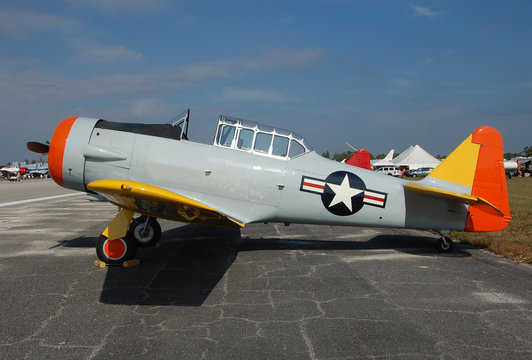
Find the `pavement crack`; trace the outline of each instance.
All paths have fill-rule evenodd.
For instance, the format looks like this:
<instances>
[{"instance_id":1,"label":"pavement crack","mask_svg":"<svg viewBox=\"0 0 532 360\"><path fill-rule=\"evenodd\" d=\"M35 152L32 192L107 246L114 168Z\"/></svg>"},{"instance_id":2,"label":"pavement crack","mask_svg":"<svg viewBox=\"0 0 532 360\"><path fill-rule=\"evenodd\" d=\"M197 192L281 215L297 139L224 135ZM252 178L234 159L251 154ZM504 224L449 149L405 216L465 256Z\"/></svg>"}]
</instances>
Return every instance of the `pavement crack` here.
<instances>
[{"instance_id":1,"label":"pavement crack","mask_svg":"<svg viewBox=\"0 0 532 360\"><path fill-rule=\"evenodd\" d=\"M74 294L74 288L84 279L90 276L91 272L90 271L86 271L78 278L71 283L64 294L57 294L60 298L59 305L58 309L54 313L44 320L41 323L38 329L33 333L25 338L25 340L38 340L41 346L54 346L45 343L43 338L40 338L41 333L57 318L61 316L69 301Z\"/></svg>"},{"instance_id":2,"label":"pavement crack","mask_svg":"<svg viewBox=\"0 0 532 360\"><path fill-rule=\"evenodd\" d=\"M307 349L309 356L309 358L313 360L317 359L312 341L302 321L300 324L300 331Z\"/></svg>"}]
</instances>

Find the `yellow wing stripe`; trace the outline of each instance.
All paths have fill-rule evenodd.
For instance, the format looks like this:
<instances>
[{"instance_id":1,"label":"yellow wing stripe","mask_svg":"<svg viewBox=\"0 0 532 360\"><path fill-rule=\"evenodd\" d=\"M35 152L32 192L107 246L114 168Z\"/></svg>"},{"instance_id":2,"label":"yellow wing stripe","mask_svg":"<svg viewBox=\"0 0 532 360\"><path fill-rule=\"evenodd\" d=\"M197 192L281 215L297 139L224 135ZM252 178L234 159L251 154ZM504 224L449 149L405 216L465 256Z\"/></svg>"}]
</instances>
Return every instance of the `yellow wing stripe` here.
<instances>
[{"instance_id":1,"label":"yellow wing stripe","mask_svg":"<svg viewBox=\"0 0 532 360\"><path fill-rule=\"evenodd\" d=\"M466 194L460 194L440 189L427 187L421 185L415 184L406 184L403 186L407 189L428 195L448 199L456 200L466 204L473 204L480 203L488 206L497 212L500 216L504 216L504 213L498 208L492 204L488 201L480 197Z\"/></svg>"},{"instance_id":2,"label":"yellow wing stripe","mask_svg":"<svg viewBox=\"0 0 532 360\"><path fill-rule=\"evenodd\" d=\"M445 160L427 176L470 187L472 188L480 149L480 144L476 144L472 142L472 135L462 142Z\"/></svg>"},{"instance_id":3,"label":"yellow wing stripe","mask_svg":"<svg viewBox=\"0 0 532 360\"><path fill-rule=\"evenodd\" d=\"M130 195L131 197L140 196L144 198L153 200L164 199L195 207L206 210L215 211L214 209L201 203L184 196L178 194L152 185L128 180L123 180L107 179L94 181L88 184L88 188L98 193L111 193L119 195Z\"/></svg>"},{"instance_id":4,"label":"yellow wing stripe","mask_svg":"<svg viewBox=\"0 0 532 360\"><path fill-rule=\"evenodd\" d=\"M231 218L208 206L202 203L187 197L159 187L130 180L110 179L92 181L86 186L91 190L106 197L108 201L116 205L124 208L151 216L165 218L170 220L174 220L207 225L224 225L235 224L243 228L243 223Z\"/></svg>"}]
</instances>

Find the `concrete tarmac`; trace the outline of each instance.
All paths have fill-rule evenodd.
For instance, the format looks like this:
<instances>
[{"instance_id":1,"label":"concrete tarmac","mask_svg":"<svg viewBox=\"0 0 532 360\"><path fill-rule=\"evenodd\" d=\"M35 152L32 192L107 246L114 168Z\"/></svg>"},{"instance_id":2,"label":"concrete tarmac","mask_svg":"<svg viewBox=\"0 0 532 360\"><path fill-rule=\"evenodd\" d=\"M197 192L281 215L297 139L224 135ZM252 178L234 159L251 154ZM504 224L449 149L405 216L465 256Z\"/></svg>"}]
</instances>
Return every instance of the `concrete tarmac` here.
<instances>
[{"instance_id":1,"label":"concrete tarmac","mask_svg":"<svg viewBox=\"0 0 532 360\"><path fill-rule=\"evenodd\" d=\"M453 254L439 254L434 249L436 237L420 231L303 225L255 224L242 229L205 227L162 221L162 248L139 248L141 265L133 268L111 267L101 269L94 266L96 238L113 218L116 208L106 203L90 203L81 195L0 207L0 267L1 293L0 358L57 359L354 359L379 358L408 359L532 359L532 267L507 261L484 251L457 244ZM0 203L12 202L19 198L48 197L65 193L49 180L32 180L27 182L0 184Z\"/></svg>"}]
</instances>

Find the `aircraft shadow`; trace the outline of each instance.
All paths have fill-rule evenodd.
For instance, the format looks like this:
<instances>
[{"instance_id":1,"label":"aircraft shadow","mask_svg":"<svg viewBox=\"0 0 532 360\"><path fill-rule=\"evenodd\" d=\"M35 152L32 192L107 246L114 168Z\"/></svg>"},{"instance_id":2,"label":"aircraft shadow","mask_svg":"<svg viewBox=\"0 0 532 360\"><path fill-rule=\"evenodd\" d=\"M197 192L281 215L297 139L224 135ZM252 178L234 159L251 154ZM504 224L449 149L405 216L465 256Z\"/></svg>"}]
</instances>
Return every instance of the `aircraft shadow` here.
<instances>
[{"instance_id":1,"label":"aircraft shadow","mask_svg":"<svg viewBox=\"0 0 532 360\"><path fill-rule=\"evenodd\" d=\"M163 244L161 248L138 248L142 266L125 269L121 267L108 267L106 276L99 302L110 304L157 306L201 306L241 252L267 250L318 250L322 251L345 250L389 249L420 256L442 256L465 257L471 255L462 249L461 244L455 244L455 252L451 254L438 254L434 247L435 238L397 235L378 235L367 241L338 241L270 238L242 238L239 228L208 227L193 225L187 225L163 232Z\"/></svg>"},{"instance_id":2,"label":"aircraft shadow","mask_svg":"<svg viewBox=\"0 0 532 360\"><path fill-rule=\"evenodd\" d=\"M95 248L95 247L97 243L97 237L91 237L82 236L69 240L61 240L55 245L50 247L49 249L52 249L60 247L73 248Z\"/></svg>"}]
</instances>

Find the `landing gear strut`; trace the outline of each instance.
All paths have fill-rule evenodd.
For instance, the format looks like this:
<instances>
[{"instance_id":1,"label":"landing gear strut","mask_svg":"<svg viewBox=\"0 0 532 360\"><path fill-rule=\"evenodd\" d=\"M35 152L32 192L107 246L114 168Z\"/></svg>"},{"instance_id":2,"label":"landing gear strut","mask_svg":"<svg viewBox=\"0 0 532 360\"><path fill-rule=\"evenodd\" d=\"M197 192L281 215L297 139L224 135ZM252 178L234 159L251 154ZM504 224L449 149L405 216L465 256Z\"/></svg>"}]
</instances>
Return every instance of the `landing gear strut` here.
<instances>
[{"instance_id":1,"label":"landing gear strut","mask_svg":"<svg viewBox=\"0 0 532 360\"><path fill-rule=\"evenodd\" d=\"M133 237L138 247L144 247L155 246L159 241L161 237L161 227L156 218L148 217L143 215L138 218L133 220L128 231Z\"/></svg>"}]
</instances>

